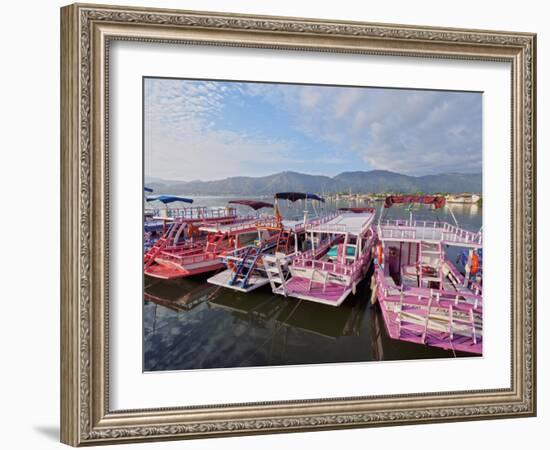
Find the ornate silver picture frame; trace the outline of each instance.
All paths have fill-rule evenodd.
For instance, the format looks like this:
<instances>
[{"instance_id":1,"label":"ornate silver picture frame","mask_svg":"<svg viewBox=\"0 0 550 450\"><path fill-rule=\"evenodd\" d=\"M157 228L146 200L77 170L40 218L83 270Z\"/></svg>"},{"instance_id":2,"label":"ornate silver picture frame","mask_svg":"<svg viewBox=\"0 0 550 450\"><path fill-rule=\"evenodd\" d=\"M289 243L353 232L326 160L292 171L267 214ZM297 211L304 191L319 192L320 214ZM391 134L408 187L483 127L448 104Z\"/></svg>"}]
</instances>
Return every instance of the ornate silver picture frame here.
<instances>
[{"instance_id":1,"label":"ornate silver picture frame","mask_svg":"<svg viewBox=\"0 0 550 450\"><path fill-rule=\"evenodd\" d=\"M443 28L214 13L76 4L61 8L61 441L74 446L158 440L320 430L375 426L535 416L536 412L536 128L536 35L528 33ZM357 54L506 62L511 65L512 134L511 233L511 386L507 388L382 396L297 400L219 405L116 411L109 406L109 304L108 300L109 208L109 47L116 40L178 44L189 44Z\"/></svg>"}]
</instances>

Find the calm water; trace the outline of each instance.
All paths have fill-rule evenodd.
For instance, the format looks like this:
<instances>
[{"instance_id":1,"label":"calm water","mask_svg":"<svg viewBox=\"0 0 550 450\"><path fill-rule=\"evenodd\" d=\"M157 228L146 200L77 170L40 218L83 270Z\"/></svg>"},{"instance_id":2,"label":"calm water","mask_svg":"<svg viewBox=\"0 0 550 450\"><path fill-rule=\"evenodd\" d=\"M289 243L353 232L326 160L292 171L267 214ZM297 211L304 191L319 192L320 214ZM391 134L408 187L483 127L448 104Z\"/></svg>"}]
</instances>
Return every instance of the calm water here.
<instances>
[{"instance_id":1,"label":"calm water","mask_svg":"<svg viewBox=\"0 0 550 450\"><path fill-rule=\"evenodd\" d=\"M369 274L359 286L356 295L352 295L338 308L275 295L271 291L269 285L247 294L208 284L206 280L211 274L168 282L145 277L144 302L144 370L148 371L304 364L459 357L469 355L393 340L388 337L378 306L370 306ZM474 231L479 230L482 222L482 208L475 205L453 205L452 209L461 227ZM195 205L224 206L227 200L219 197L196 197ZM412 212L415 219L438 220L433 211L420 208ZM409 214L402 206L388 209L387 218L408 218ZM326 202L325 211L344 206L369 206L362 202ZM305 206L299 204L283 210L285 217L301 217ZM446 209L438 213L440 221L453 221ZM455 255L450 248L449 255L454 261ZM382 203L374 203L378 210ZM243 208L239 213L250 213Z\"/></svg>"}]
</instances>

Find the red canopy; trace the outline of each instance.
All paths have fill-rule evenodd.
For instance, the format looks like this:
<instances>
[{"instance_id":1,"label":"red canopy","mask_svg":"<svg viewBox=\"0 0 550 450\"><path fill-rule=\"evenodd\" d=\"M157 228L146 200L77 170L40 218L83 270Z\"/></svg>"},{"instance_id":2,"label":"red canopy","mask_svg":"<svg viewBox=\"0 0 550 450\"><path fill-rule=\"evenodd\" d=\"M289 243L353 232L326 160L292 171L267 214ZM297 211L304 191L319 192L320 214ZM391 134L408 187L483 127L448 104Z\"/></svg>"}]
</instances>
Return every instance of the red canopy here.
<instances>
[{"instance_id":1,"label":"red canopy","mask_svg":"<svg viewBox=\"0 0 550 450\"><path fill-rule=\"evenodd\" d=\"M273 204L265 202L250 200L233 200L228 202L228 203L233 204L238 204L248 206L256 210L266 207L273 208Z\"/></svg>"},{"instance_id":2,"label":"red canopy","mask_svg":"<svg viewBox=\"0 0 550 450\"><path fill-rule=\"evenodd\" d=\"M445 204L445 198L441 196L433 196L429 195L421 196L403 196L395 195L386 197L384 205L385 208L390 208L393 204L408 203L429 204L433 204L436 209L442 208Z\"/></svg>"}]
</instances>

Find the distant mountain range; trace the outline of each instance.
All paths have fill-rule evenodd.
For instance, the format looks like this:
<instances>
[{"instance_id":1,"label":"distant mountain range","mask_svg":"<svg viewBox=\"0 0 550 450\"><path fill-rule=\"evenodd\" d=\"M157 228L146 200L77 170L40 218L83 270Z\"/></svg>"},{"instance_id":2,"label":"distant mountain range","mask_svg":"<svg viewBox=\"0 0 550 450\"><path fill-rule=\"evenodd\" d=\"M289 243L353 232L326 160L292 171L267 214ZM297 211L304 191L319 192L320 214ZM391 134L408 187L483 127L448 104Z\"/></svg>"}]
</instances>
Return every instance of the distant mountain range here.
<instances>
[{"instance_id":1,"label":"distant mountain range","mask_svg":"<svg viewBox=\"0 0 550 450\"><path fill-rule=\"evenodd\" d=\"M459 193L465 192L480 193L482 189L482 174L443 173L435 175L417 176L410 176L383 170L344 172L332 177L317 175L311 175L288 171L261 177L232 177L219 180L207 181L196 180L187 182L168 180L152 177L145 177L146 186L153 188L155 193L160 194L200 195L272 195L277 192L293 191L321 193L329 193L346 192L350 190L355 193L373 193L396 192L411 193L415 192L432 193L440 192Z\"/></svg>"}]
</instances>

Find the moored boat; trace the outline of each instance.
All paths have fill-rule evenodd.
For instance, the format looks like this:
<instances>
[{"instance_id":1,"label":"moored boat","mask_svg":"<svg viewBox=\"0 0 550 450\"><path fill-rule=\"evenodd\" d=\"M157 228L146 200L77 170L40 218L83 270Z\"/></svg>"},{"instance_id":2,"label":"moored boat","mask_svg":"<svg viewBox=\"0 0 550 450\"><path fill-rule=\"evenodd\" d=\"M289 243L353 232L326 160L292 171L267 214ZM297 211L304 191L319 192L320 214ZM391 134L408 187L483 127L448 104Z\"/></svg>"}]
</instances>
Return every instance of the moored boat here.
<instances>
[{"instance_id":1,"label":"moored boat","mask_svg":"<svg viewBox=\"0 0 550 450\"><path fill-rule=\"evenodd\" d=\"M446 206L445 198L436 196L388 196L381 209L377 229L379 243L375 251L375 272L373 276L371 301L379 303L387 331L391 338L426 345L478 354L482 354L482 281L479 277L479 257L482 246L482 233L465 230L459 227L451 209L448 210L455 224L435 220L413 220L412 209L413 205L426 205L436 211ZM395 204L408 204L410 213L408 220L399 219L393 220L383 219L382 211L387 211ZM444 250L448 247L465 248L464 274L455 266Z\"/></svg>"},{"instance_id":2,"label":"moored boat","mask_svg":"<svg viewBox=\"0 0 550 450\"><path fill-rule=\"evenodd\" d=\"M272 287L274 293L338 307L347 297L351 292L355 293L357 284L364 278L370 266L372 259L372 247L376 237L372 225L375 215L375 210L369 207L357 212L341 211L336 214L326 216L307 224L305 228L310 248L294 257L289 267L289 277L283 278L274 272L268 272L273 279Z\"/></svg>"},{"instance_id":3,"label":"moored boat","mask_svg":"<svg viewBox=\"0 0 550 450\"><path fill-rule=\"evenodd\" d=\"M260 217L253 215L237 216L233 207L229 207L224 210L232 212L226 215L218 214L207 216L180 218L175 220L165 234L151 249L144 257L144 273L149 276L164 279L172 279L205 273L223 268L221 255L236 248L251 240L257 231L257 227L265 224L272 223L273 217Z\"/></svg>"},{"instance_id":4,"label":"moored boat","mask_svg":"<svg viewBox=\"0 0 550 450\"><path fill-rule=\"evenodd\" d=\"M274 270L286 272L290 261L300 252L301 244L305 238L305 225L310 221L306 203L303 220L291 219L284 219L279 208L279 202L284 199L293 202L300 200L314 202L324 202L322 198L312 193L284 192L275 194L275 205L271 205L275 210L275 216L273 222L259 226L257 230L258 236L254 242L224 254L222 259L227 269L209 278L208 282L219 286L243 292L249 292L267 284L271 282L268 272ZM242 204L242 200L233 202ZM247 200L247 204L254 203Z\"/></svg>"}]
</instances>

